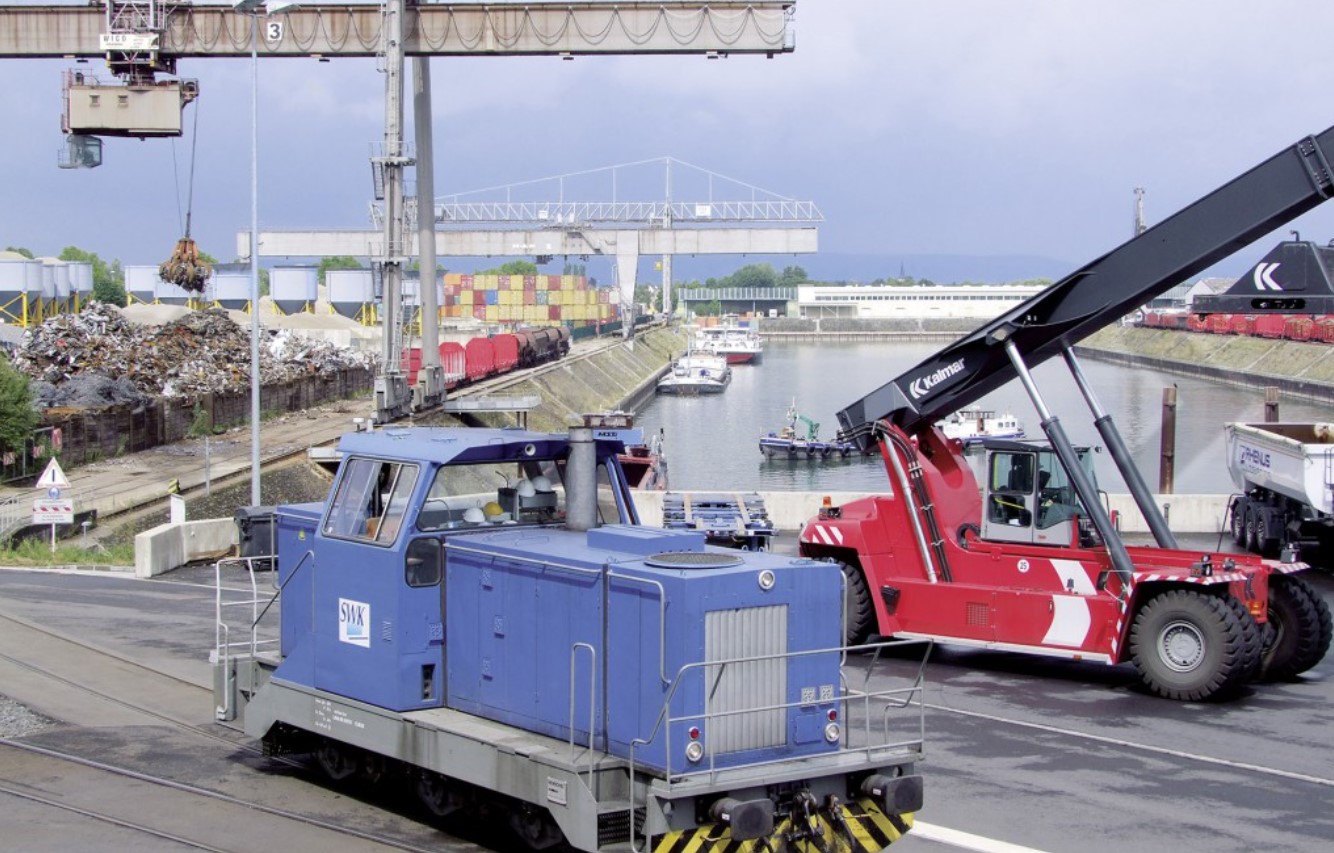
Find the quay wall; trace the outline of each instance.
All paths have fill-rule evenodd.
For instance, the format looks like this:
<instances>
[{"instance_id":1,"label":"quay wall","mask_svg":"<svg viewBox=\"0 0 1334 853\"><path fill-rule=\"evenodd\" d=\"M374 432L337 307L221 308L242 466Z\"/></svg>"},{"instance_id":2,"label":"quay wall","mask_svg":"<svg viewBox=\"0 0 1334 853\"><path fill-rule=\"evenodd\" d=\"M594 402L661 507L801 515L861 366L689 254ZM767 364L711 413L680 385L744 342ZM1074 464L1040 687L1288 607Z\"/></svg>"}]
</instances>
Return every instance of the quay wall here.
<instances>
[{"instance_id":1,"label":"quay wall","mask_svg":"<svg viewBox=\"0 0 1334 853\"><path fill-rule=\"evenodd\" d=\"M1334 403L1334 346L1321 342L1298 342L1244 336L1220 335L1131 327L1109 327L1092 335L1076 347L1076 354L1133 367L1145 367L1181 375L1194 376L1246 388L1279 387L1283 395L1323 403Z\"/></svg>"},{"instance_id":2,"label":"quay wall","mask_svg":"<svg viewBox=\"0 0 1334 853\"><path fill-rule=\"evenodd\" d=\"M1181 534L1202 534L1215 533L1222 529L1229 496L1202 494L1164 494L1154 496L1156 505L1166 513L1171 530ZM826 495L837 506L869 495L861 492L812 492L760 491L759 496L764 500L767 513L780 533L795 534L807 521L816 516ZM1109 494L1109 508L1117 513L1121 531L1128 535L1146 534L1150 531L1129 494ZM662 527L664 492L646 491L634 493L634 501L642 523L648 526ZM716 488L699 494L719 494ZM674 491L673 494L691 495L695 493Z\"/></svg>"}]
</instances>

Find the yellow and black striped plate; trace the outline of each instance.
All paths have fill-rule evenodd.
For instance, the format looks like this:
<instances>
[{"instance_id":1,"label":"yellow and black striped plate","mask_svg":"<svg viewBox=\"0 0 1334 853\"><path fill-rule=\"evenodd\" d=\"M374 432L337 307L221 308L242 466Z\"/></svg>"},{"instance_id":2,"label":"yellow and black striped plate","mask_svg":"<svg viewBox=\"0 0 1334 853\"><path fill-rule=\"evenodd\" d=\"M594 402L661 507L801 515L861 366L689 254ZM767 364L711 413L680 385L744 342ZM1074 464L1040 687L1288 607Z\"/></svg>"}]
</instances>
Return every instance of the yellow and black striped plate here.
<instances>
[{"instance_id":1,"label":"yellow and black striped plate","mask_svg":"<svg viewBox=\"0 0 1334 853\"><path fill-rule=\"evenodd\" d=\"M817 839L805 839L789 844L783 838L792 828L792 819L784 818L779 821L768 841L767 849L780 853L874 853L887 847L908 832L914 822L912 813L896 816L886 816L870 799L861 799L840 807L847 831L821 812L808 819L822 830ZM657 836L652 853L760 853L767 848L762 840L735 841L731 838L730 827L712 824Z\"/></svg>"}]
</instances>

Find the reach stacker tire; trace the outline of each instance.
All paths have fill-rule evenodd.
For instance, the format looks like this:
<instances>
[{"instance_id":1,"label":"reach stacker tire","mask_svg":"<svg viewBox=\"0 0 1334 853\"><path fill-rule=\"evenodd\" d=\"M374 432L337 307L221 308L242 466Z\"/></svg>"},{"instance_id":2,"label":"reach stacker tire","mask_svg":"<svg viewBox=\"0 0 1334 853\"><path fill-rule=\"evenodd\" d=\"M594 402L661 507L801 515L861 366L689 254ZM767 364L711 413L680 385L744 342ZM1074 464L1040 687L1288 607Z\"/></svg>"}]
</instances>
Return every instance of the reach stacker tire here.
<instances>
[{"instance_id":1,"label":"reach stacker tire","mask_svg":"<svg viewBox=\"0 0 1334 853\"><path fill-rule=\"evenodd\" d=\"M1317 665L1328 650L1334 630L1329 608L1308 582L1298 576L1274 576L1270 581L1268 620L1272 630L1262 657L1262 678L1267 681L1289 680Z\"/></svg>"},{"instance_id":2,"label":"reach stacker tire","mask_svg":"<svg viewBox=\"0 0 1334 853\"><path fill-rule=\"evenodd\" d=\"M1195 701L1223 698L1237 692L1259 672L1261 643L1259 626L1241 604L1234 599L1177 589L1164 592L1149 600L1135 616L1130 635L1130 652L1142 679L1152 692L1169 699Z\"/></svg>"},{"instance_id":3,"label":"reach stacker tire","mask_svg":"<svg viewBox=\"0 0 1334 853\"><path fill-rule=\"evenodd\" d=\"M874 608L863 572L858 566L838 561L845 577L845 608L847 621L845 642L849 647L866 643L874 631L876 618Z\"/></svg>"}]
</instances>

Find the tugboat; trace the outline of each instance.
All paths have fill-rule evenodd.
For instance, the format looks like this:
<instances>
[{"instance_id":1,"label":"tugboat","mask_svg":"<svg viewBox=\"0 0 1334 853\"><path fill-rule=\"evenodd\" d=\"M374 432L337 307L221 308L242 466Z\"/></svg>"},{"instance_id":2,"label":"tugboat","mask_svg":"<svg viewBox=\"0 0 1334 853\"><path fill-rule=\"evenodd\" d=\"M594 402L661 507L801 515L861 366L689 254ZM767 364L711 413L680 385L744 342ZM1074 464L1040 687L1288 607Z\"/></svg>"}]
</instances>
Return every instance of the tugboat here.
<instances>
[{"instance_id":1,"label":"tugboat","mask_svg":"<svg viewBox=\"0 0 1334 853\"><path fill-rule=\"evenodd\" d=\"M625 452L617 456L630 487L637 490L665 490L668 486L667 463L663 450L663 435L661 431L646 442L642 428L635 426L633 413L618 410L606 412L582 415L584 426L593 429L595 438L610 438L622 441L625 445Z\"/></svg>"},{"instance_id":2,"label":"tugboat","mask_svg":"<svg viewBox=\"0 0 1334 853\"><path fill-rule=\"evenodd\" d=\"M771 432L759 439L759 449L767 458L818 459L848 457L859 450L854 443L837 439L826 441L819 440L820 424L799 412L794 399L787 411L787 424L776 433ZM804 436L798 432L798 422L805 427Z\"/></svg>"}]
</instances>

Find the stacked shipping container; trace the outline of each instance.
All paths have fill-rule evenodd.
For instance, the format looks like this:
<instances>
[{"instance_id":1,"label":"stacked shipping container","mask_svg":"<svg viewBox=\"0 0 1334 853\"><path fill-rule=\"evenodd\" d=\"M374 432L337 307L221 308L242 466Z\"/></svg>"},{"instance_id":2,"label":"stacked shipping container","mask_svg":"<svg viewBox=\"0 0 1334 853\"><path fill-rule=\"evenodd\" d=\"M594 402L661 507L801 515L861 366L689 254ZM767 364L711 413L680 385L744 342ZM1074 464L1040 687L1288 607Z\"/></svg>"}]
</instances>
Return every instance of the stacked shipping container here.
<instances>
[{"instance_id":1,"label":"stacked shipping container","mask_svg":"<svg viewBox=\"0 0 1334 853\"><path fill-rule=\"evenodd\" d=\"M619 320L619 308L610 290L590 287L585 277L568 275L517 276L448 273L444 280L444 300L441 313L444 318L472 318L489 323L514 324L536 324L559 323L573 329Z\"/></svg>"}]
</instances>

